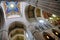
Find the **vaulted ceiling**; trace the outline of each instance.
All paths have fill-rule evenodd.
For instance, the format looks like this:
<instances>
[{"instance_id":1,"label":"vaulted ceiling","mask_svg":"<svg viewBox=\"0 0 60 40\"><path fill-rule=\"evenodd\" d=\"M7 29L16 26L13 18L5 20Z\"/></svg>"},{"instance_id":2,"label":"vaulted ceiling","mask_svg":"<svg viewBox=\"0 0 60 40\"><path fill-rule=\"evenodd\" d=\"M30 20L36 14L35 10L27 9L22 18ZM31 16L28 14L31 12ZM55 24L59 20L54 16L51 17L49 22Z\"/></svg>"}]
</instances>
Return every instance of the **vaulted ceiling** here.
<instances>
[{"instance_id":1,"label":"vaulted ceiling","mask_svg":"<svg viewBox=\"0 0 60 40\"><path fill-rule=\"evenodd\" d=\"M29 4L30 4L36 7L41 8L43 9L41 10L44 10L48 12L56 14L56 15L60 16L60 0L28 0L30 1L27 0Z\"/></svg>"},{"instance_id":2,"label":"vaulted ceiling","mask_svg":"<svg viewBox=\"0 0 60 40\"><path fill-rule=\"evenodd\" d=\"M60 16L60 0L1 0L4 1L25 1L30 4L36 7L41 8L41 9L51 13L53 13L59 16Z\"/></svg>"}]
</instances>

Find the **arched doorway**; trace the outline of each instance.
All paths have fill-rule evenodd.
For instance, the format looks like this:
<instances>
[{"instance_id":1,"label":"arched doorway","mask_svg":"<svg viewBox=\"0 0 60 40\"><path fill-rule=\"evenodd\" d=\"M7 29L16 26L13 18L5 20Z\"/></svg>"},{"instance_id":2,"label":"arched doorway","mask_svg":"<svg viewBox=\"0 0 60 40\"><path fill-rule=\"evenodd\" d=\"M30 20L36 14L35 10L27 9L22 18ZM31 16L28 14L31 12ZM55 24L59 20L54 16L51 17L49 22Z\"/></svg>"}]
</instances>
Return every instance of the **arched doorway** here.
<instances>
[{"instance_id":1,"label":"arched doorway","mask_svg":"<svg viewBox=\"0 0 60 40\"><path fill-rule=\"evenodd\" d=\"M26 31L26 27L23 23L16 21L12 23L11 24L8 30L8 35L10 40L26 40L25 35Z\"/></svg>"},{"instance_id":2,"label":"arched doorway","mask_svg":"<svg viewBox=\"0 0 60 40\"><path fill-rule=\"evenodd\" d=\"M0 28L3 26L4 22L4 13L2 7L0 5Z\"/></svg>"}]
</instances>

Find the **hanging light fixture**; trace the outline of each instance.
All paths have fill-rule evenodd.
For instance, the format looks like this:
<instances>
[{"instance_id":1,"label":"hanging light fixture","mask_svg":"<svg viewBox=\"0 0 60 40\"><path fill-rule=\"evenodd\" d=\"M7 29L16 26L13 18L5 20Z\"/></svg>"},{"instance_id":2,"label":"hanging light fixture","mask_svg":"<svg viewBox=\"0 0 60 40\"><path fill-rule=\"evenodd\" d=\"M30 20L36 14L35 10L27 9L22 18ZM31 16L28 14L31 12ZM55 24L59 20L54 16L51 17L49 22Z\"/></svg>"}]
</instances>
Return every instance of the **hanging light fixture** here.
<instances>
[{"instance_id":1,"label":"hanging light fixture","mask_svg":"<svg viewBox=\"0 0 60 40\"><path fill-rule=\"evenodd\" d=\"M49 19L53 19L51 16Z\"/></svg>"}]
</instances>

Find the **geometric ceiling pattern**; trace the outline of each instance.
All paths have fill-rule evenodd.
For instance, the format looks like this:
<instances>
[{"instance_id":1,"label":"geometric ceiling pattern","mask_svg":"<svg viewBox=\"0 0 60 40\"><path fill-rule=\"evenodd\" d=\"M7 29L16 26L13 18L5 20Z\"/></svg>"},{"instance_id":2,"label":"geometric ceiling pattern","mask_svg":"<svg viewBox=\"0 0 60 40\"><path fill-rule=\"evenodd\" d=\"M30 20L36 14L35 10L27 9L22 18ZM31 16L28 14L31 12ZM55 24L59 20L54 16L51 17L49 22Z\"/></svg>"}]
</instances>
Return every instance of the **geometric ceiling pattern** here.
<instances>
[{"instance_id":1,"label":"geometric ceiling pattern","mask_svg":"<svg viewBox=\"0 0 60 40\"><path fill-rule=\"evenodd\" d=\"M8 13L12 11L18 12L18 7L17 6L18 2L6 2L7 8L6 13Z\"/></svg>"},{"instance_id":2,"label":"geometric ceiling pattern","mask_svg":"<svg viewBox=\"0 0 60 40\"><path fill-rule=\"evenodd\" d=\"M4 2L3 1L4 10L7 18L9 18L20 17L20 3L16 1L17 2L12 1L8 2L8 1Z\"/></svg>"}]
</instances>

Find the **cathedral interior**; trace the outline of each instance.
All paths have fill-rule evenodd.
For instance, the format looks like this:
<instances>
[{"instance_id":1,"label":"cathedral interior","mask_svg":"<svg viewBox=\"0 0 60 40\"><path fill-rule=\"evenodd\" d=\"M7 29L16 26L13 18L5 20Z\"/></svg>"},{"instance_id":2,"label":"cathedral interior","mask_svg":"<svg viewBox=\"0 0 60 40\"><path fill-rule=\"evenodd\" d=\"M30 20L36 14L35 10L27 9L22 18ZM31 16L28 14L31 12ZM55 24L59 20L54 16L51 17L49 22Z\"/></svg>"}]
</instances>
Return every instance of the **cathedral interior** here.
<instances>
[{"instance_id":1,"label":"cathedral interior","mask_svg":"<svg viewBox=\"0 0 60 40\"><path fill-rule=\"evenodd\" d=\"M0 40L60 40L60 0L0 0Z\"/></svg>"}]
</instances>

